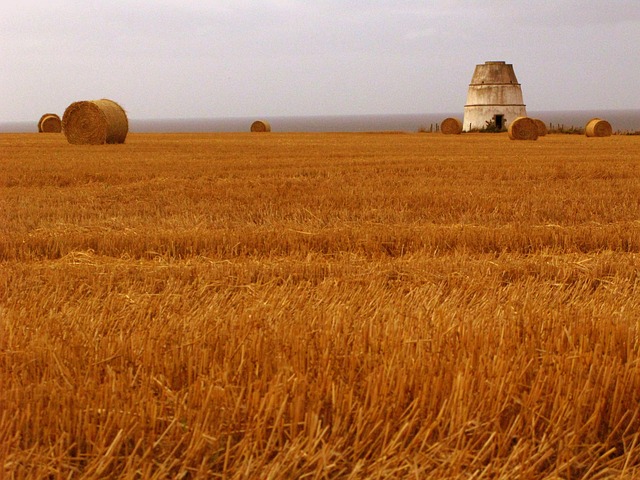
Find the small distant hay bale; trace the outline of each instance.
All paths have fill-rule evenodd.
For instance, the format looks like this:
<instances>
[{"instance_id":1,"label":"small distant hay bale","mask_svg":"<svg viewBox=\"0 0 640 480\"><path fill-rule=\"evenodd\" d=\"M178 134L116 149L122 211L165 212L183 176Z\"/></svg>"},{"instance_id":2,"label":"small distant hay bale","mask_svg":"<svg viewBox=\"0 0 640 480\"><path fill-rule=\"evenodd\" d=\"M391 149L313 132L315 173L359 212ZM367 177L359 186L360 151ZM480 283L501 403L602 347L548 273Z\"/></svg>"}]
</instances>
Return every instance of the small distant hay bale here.
<instances>
[{"instance_id":1,"label":"small distant hay bale","mask_svg":"<svg viewBox=\"0 0 640 480\"><path fill-rule=\"evenodd\" d=\"M606 121L599 118L592 118L587 124L585 128L585 133L587 137L607 137L612 135L612 128L609 122Z\"/></svg>"},{"instance_id":2,"label":"small distant hay bale","mask_svg":"<svg viewBox=\"0 0 640 480\"><path fill-rule=\"evenodd\" d=\"M456 118L448 118L444 119L441 123L440 129L443 134L461 134L463 129L462 122Z\"/></svg>"},{"instance_id":3,"label":"small distant hay bale","mask_svg":"<svg viewBox=\"0 0 640 480\"><path fill-rule=\"evenodd\" d=\"M48 113L43 115L40 119L38 123L38 133L61 133L62 130L60 117L54 113Z\"/></svg>"},{"instance_id":4,"label":"small distant hay bale","mask_svg":"<svg viewBox=\"0 0 640 480\"><path fill-rule=\"evenodd\" d=\"M545 123L540 119L535 118L537 119L533 119L536 124L538 132L538 137L546 136L547 132L547 127Z\"/></svg>"},{"instance_id":5,"label":"small distant hay bale","mask_svg":"<svg viewBox=\"0 0 640 480\"><path fill-rule=\"evenodd\" d=\"M269 132L271 131L271 127L269 123L269 122L262 120L258 120L253 122L250 128L251 133L252 132Z\"/></svg>"},{"instance_id":6,"label":"small distant hay bale","mask_svg":"<svg viewBox=\"0 0 640 480\"><path fill-rule=\"evenodd\" d=\"M62 122L62 129L69 143L74 144L89 144L93 145L106 144L119 144L124 143L128 132L128 121L126 113L122 107L114 101L106 99L75 102L68 106L63 115Z\"/></svg>"},{"instance_id":7,"label":"small distant hay bale","mask_svg":"<svg viewBox=\"0 0 640 480\"><path fill-rule=\"evenodd\" d=\"M508 126L508 135L511 140L537 140L538 136L538 128L534 119L527 117L518 117Z\"/></svg>"}]
</instances>

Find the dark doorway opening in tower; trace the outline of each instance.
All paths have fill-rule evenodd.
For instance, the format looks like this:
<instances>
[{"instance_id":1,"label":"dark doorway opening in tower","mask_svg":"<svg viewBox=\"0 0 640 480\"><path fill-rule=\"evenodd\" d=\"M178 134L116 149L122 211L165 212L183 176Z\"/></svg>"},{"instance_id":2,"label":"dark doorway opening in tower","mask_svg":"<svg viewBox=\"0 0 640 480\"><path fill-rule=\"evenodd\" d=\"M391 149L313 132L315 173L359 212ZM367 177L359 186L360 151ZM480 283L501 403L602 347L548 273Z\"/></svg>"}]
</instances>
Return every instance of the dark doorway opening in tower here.
<instances>
[{"instance_id":1,"label":"dark doorway opening in tower","mask_svg":"<svg viewBox=\"0 0 640 480\"><path fill-rule=\"evenodd\" d=\"M495 125L497 130L502 130L504 125L504 115L500 114L496 114L494 118L495 118Z\"/></svg>"}]
</instances>

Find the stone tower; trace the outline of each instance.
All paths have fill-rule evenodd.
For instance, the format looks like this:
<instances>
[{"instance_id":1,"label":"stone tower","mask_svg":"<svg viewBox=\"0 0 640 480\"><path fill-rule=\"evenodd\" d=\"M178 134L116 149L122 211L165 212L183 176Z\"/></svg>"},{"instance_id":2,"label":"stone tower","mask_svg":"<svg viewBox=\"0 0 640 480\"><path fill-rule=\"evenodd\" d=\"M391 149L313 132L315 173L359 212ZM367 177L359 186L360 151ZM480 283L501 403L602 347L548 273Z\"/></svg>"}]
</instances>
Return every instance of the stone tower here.
<instances>
[{"instance_id":1,"label":"stone tower","mask_svg":"<svg viewBox=\"0 0 640 480\"><path fill-rule=\"evenodd\" d=\"M468 131L478 129L484 129L489 123L493 123L500 130L506 130L509 123L519 116L526 116L526 107L523 101L521 86L518 82L514 72L513 65L507 64L503 61L489 61L476 66L468 91L467 100L464 110L463 131Z\"/></svg>"}]
</instances>

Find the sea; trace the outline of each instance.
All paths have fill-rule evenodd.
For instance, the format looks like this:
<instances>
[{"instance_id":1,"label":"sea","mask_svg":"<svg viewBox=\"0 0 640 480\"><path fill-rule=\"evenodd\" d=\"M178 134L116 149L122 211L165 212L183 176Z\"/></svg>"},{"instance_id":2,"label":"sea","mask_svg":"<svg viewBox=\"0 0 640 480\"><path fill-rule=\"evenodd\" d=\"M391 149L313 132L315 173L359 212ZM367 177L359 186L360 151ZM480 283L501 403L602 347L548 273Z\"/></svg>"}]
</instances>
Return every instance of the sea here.
<instances>
[{"instance_id":1,"label":"sea","mask_svg":"<svg viewBox=\"0 0 640 480\"><path fill-rule=\"evenodd\" d=\"M462 112L445 112L443 113L402 114L346 115L241 117L182 118L168 119L129 119L129 128L132 133L185 133L214 132L248 132L252 122L256 120L268 120L273 132L374 132L399 131L404 132L435 131L442 120L448 117L463 118ZM640 108L626 110L587 110L565 111L527 111L530 117L538 118L554 128L583 128L589 120L595 117L607 120L612 126L614 132L626 133L631 132L640 132ZM37 132L37 119L33 122L0 122L0 133L8 133Z\"/></svg>"}]
</instances>

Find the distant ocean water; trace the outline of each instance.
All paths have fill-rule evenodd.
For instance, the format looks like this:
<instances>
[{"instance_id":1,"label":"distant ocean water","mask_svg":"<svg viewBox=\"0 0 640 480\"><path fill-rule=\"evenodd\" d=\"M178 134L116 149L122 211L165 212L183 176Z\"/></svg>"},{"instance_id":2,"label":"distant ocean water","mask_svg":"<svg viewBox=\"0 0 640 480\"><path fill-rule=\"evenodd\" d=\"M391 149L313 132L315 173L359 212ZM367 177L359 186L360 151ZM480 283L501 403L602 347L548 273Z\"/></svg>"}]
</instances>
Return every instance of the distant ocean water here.
<instances>
[{"instance_id":1,"label":"distant ocean water","mask_svg":"<svg viewBox=\"0 0 640 480\"><path fill-rule=\"evenodd\" d=\"M405 131L414 132L421 129L428 130L434 127L447 117L456 117L462 120L463 113L455 113L396 114L378 115L307 116L247 117L196 119L131 120L131 131L140 132L248 132L252 122L259 119L269 121L273 132L357 132L380 131ZM528 112L529 116L542 119L546 123L560 124L566 127L584 127L591 118L598 117L608 120L615 131L640 131L640 109L631 110L557 111L538 112L534 111Z\"/></svg>"},{"instance_id":2,"label":"distant ocean water","mask_svg":"<svg viewBox=\"0 0 640 480\"><path fill-rule=\"evenodd\" d=\"M379 131L406 131L411 132L434 129L446 117L455 117L462 120L463 112L451 113L399 114L375 115L305 116L281 116L179 119L130 119L130 131L139 133L148 132L166 133L201 132L248 132L252 122L259 119L269 121L274 132L356 132ZM562 125L566 128L572 127L584 127L590 118L599 117L610 122L614 131L640 131L640 109L625 110L559 111L528 111L528 116L542 119L547 124ZM0 123L0 132L37 132L37 119L33 122L24 122Z\"/></svg>"}]
</instances>

